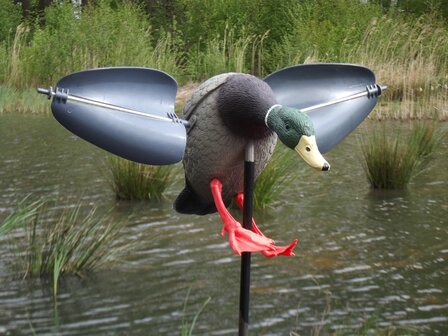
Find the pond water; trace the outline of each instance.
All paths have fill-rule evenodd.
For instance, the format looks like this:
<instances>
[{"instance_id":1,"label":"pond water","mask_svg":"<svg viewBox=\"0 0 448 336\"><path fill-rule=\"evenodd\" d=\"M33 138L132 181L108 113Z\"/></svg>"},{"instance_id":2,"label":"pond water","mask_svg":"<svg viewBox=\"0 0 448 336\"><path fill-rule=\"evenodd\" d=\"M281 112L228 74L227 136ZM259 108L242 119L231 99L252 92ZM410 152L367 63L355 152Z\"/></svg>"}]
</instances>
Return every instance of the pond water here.
<instances>
[{"instance_id":1,"label":"pond water","mask_svg":"<svg viewBox=\"0 0 448 336\"><path fill-rule=\"evenodd\" d=\"M418 335L448 335L448 143L446 138L435 159L425 171L415 178L406 192L377 192L370 189L362 168L359 135L368 133L382 124L367 122L325 157L333 166L328 174L313 172L298 158L293 182L282 192L282 198L273 209L255 213L257 224L280 244L299 238L296 257L267 259L258 254L253 255L251 294L250 329L252 335L289 335L291 331L307 336L324 324L323 329L351 328L353 332L368 319L377 327L400 326L415 328ZM81 198L85 204L111 210L114 217L128 222L121 239L141 242L123 262L81 278L67 276L62 279L56 303L52 299L51 285L38 281L21 281L8 261L11 256L4 236L0 241L0 335L180 335L184 301L190 288L190 295L186 311L189 321L208 298L212 298L197 321L194 335L233 335L237 334L240 262L220 236L221 223L217 214L202 217L178 215L170 206L183 184L181 166L176 167L176 177L165 202L117 202L107 182L104 152L70 134L48 116L0 115L0 220L4 219L19 200L29 193L44 198L59 197L65 202L77 204ZM397 123L388 125L406 132L409 123ZM447 130L447 124L440 125Z\"/></svg>"}]
</instances>

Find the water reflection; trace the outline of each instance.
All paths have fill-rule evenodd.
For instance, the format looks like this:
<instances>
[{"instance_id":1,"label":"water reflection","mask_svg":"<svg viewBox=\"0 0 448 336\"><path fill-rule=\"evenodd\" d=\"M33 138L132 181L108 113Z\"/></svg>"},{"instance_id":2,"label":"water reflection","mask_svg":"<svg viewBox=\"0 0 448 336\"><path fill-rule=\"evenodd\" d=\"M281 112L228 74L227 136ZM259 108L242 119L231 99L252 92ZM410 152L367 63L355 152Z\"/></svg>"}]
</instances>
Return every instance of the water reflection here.
<instances>
[{"instance_id":1,"label":"water reflection","mask_svg":"<svg viewBox=\"0 0 448 336\"><path fill-rule=\"evenodd\" d=\"M326 156L333 166L329 174L316 173L299 163L294 180L283 193L284 199L273 209L257 213L256 218L260 227L281 244L299 237L299 244L296 258L266 259L258 255L253 255L251 310L251 328L256 335L287 335L291 330L305 335L318 325L325 324L327 328L357 328L364 320L373 316L379 326L400 325L417 327L423 335L443 335L448 333L448 264L448 177L446 169L448 142L444 144L435 162L422 174L416 178L407 192L379 192L370 190L361 167L359 148L355 134ZM186 314L190 320L208 297L213 298L198 321L195 335L235 335L238 317L239 259L233 255L219 234L221 225L217 216L182 216L173 212L170 201L155 203L116 202L106 180L103 152L69 134L50 118L45 117L0 115L0 220L25 195L31 192L42 197L59 197L76 204L81 197L88 204L94 204L104 211L111 208L114 220L126 220L128 224L121 240L140 242L128 257L112 269L91 274L85 278L65 277L61 283L56 305L52 299L50 287L40 281L24 282L15 278L13 270L5 259L8 251L4 238L0 243L0 334L13 335L167 335L178 334L183 316L183 302L190 287L192 292ZM172 201L182 186L181 168L167 195ZM366 124L358 133L368 132L373 125Z\"/></svg>"}]
</instances>

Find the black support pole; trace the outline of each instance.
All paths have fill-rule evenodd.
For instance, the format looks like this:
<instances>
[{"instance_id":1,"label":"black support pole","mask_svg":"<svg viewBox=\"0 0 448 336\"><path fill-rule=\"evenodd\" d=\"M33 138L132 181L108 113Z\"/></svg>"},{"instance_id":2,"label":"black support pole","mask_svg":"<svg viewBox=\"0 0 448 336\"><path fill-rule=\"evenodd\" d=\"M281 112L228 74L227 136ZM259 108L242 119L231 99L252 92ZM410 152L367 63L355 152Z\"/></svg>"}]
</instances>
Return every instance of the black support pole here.
<instances>
[{"instance_id":1,"label":"black support pole","mask_svg":"<svg viewBox=\"0 0 448 336\"><path fill-rule=\"evenodd\" d=\"M252 231L253 202L254 194L254 146L252 142L247 145L245 151L244 174L244 193L243 216L243 227ZM249 318L249 307L250 285L250 278L251 256L251 252L243 252L241 258L240 298L239 332L238 336L248 336Z\"/></svg>"}]
</instances>

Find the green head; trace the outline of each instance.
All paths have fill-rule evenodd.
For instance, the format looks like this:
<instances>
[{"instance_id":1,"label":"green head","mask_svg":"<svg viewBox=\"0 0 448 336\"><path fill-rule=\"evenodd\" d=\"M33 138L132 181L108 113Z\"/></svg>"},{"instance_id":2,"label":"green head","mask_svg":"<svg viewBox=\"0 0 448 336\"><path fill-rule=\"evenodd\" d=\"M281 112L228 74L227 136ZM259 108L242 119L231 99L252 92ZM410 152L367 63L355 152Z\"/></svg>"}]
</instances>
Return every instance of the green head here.
<instances>
[{"instance_id":1,"label":"green head","mask_svg":"<svg viewBox=\"0 0 448 336\"><path fill-rule=\"evenodd\" d=\"M311 119L307 114L302 112L297 109L279 105L275 105L268 110L265 119L266 125L277 134L280 140L288 147L295 150L302 158L307 163L312 167L316 169L325 171L329 170L330 166L320 153L317 147L314 127Z\"/></svg>"}]
</instances>

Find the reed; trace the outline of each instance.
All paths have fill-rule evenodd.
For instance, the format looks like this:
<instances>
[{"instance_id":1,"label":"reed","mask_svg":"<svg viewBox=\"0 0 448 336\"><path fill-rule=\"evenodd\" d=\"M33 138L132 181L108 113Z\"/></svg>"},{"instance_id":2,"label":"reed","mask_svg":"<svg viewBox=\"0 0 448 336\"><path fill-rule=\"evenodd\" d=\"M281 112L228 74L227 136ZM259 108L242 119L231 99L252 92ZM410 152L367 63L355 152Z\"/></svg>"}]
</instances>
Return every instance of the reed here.
<instances>
[{"instance_id":1,"label":"reed","mask_svg":"<svg viewBox=\"0 0 448 336\"><path fill-rule=\"evenodd\" d=\"M267 33L260 35L253 35L241 33L241 37L237 37L234 29L226 26L224 32L211 39L206 42L204 47L201 40L189 51L188 56L187 72L192 80L202 80L221 73L228 72L252 72L261 71L263 44L268 35Z\"/></svg>"},{"instance_id":2,"label":"reed","mask_svg":"<svg viewBox=\"0 0 448 336\"><path fill-rule=\"evenodd\" d=\"M192 288L189 288L184 303L182 315L181 334L181 336L192 336L198 318L208 304L211 300L211 297L208 297L194 316L190 324L186 318L186 314L189 297L191 289Z\"/></svg>"},{"instance_id":3,"label":"reed","mask_svg":"<svg viewBox=\"0 0 448 336\"><path fill-rule=\"evenodd\" d=\"M406 137L399 133L392 132L384 127L381 131L375 132L369 140L362 139L361 143L364 160L364 168L369 182L372 188L377 189L402 189L406 188L412 178L422 171L425 165L429 160L440 140L440 136L432 123L424 123L416 126L412 129L410 135Z\"/></svg>"},{"instance_id":4,"label":"reed","mask_svg":"<svg viewBox=\"0 0 448 336\"><path fill-rule=\"evenodd\" d=\"M24 223L28 221L36 215L40 209L44 204L42 201L36 201L30 202L29 197L31 196L27 196L17 204L16 208L8 215L0 225L0 237L6 234L12 230L21 227Z\"/></svg>"},{"instance_id":5,"label":"reed","mask_svg":"<svg viewBox=\"0 0 448 336\"><path fill-rule=\"evenodd\" d=\"M171 166L149 166L123 159L116 156L108 156L109 173L109 181L112 188L116 195L117 199L128 200L161 200L166 189L171 184L173 167Z\"/></svg>"},{"instance_id":6,"label":"reed","mask_svg":"<svg viewBox=\"0 0 448 336\"><path fill-rule=\"evenodd\" d=\"M53 205L48 202L39 201L31 203L20 203L2 225L2 230L21 227L25 229L25 237L21 236L20 232L11 239L12 246L16 246L17 252L17 258L16 263L23 278L32 278L37 277L53 279L53 293L56 298L60 276L66 274L72 274L80 276L88 272L107 265L123 256L131 245L119 246L116 240L124 223L112 221L105 215L97 217L95 209L90 209L86 215L82 204L69 208Z\"/></svg>"},{"instance_id":7,"label":"reed","mask_svg":"<svg viewBox=\"0 0 448 336\"><path fill-rule=\"evenodd\" d=\"M272 68L279 68L292 64L318 62L345 62L365 65L374 71L378 82L388 85L389 89L381 98L381 105L371 117L378 119L410 119L437 118L441 120L448 120L448 36L446 23L434 12L417 17L396 11L392 11L386 15L381 14L381 8L374 4L348 0L339 0L332 2L302 2L300 14L295 16L294 28L275 45L274 52L267 56L267 65Z\"/></svg>"},{"instance_id":8,"label":"reed","mask_svg":"<svg viewBox=\"0 0 448 336\"><path fill-rule=\"evenodd\" d=\"M14 112L18 113L37 114L44 114L49 113L50 107L47 100L41 98L43 97L37 93L35 89L30 88L26 89L18 89L13 87L0 85L0 114L5 113L10 113Z\"/></svg>"},{"instance_id":9,"label":"reed","mask_svg":"<svg viewBox=\"0 0 448 336\"><path fill-rule=\"evenodd\" d=\"M448 117L448 77L446 69L448 68L448 40L447 27L430 15L426 15L415 19L399 16L396 18L384 17L372 19L361 42L358 46L348 53L347 57L349 61L360 63L369 67L375 72L379 82L387 84L389 89L382 98L382 108L378 109L375 116L379 119L407 119L436 118L445 121ZM386 108L385 103L392 103ZM393 104L393 102L400 102L400 104Z\"/></svg>"},{"instance_id":10,"label":"reed","mask_svg":"<svg viewBox=\"0 0 448 336\"><path fill-rule=\"evenodd\" d=\"M292 159L291 154L284 148L277 148L271 160L266 167L257 178L255 183L254 198L254 209L265 209L273 205L279 198L282 191L291 179L293 177L289 172L291 167Z\"/></svg>"},{"instance_id":11,"label":"reed","mask_svg":"<svg viewBox=\"0 0 448 336\"><path fill-rule=\"evenodd\" d=\"M105 216L99 217L95 215L95 209L91 209L85 216L81 214L82 206L78 205L74 208L60 211L47 209L38 213L28 224L27 243L27 250L25 254L25 272L24 277L33 277L38 276L42 277L53 276L53 293L57 294L59 277L65 274L74 274L79 276L87 272L92 271L117 259L123 251L114 244L123 224L109 220Z\"/></svg>"}]
</instances>

